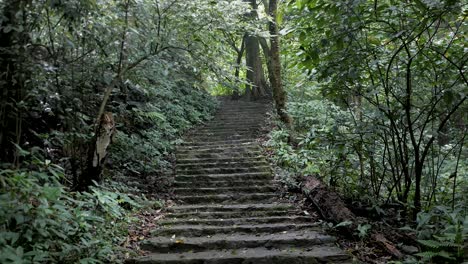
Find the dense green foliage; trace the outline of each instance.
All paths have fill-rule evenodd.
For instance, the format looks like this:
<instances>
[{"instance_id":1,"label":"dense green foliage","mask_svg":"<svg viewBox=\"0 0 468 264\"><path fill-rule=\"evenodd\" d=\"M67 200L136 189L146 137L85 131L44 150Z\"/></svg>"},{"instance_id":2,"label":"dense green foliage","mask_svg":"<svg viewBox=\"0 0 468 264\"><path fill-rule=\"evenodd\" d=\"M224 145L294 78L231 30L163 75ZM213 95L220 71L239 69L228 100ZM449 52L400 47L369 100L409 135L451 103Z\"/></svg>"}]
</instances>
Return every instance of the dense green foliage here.
<instances>
[{"instance_id":1,"label":"dense green foliage","mask_svg":"<svg viewBox=\"0 0 468 264\"><path fill-rule=\"evenodd\" d=\"M207 91L218 81L226 82L232 79L232 55L222 43L228 36L251 26L239 20L247 10L247 5L241 1L146 1L125 0L121 1L93 0L53 1L6 0L0 2L0 86L1 90L0 125L1 164L0 201L1 206L0 227L0 262L51 262L74 263L123 261L123 257L115 253L127 233L126 225L131 221L130 213L148 203L141 197L134 197L126 193L143 193L125 186L143 186L147 189L165 189L158 180L163 170L171 168L167 158L182 135L192 126L210 118L217 104ZM104 150L107 162L92 171L94 148L103 128L102 119L112 126L111 140ZM92 180L101 180L100 186L89 186Z\"/></svg>"},{"instance_id":2,"label":"dense green foliage","mask_svg":"<svg viewBox=\"0 0 468 264\"><path fill-rule=\"evenodd\" d=\"M0 262L110 262L124 235L130 212L146 203L143 198L128 195L129 190L114 182L156 184L162 170L170 168L169 155L182 136L190 127L209 119L217 104L209 94L231 94L257 83L259 94L269 94L272 89L276 100L283 82L289 95L288 112L294 122L272 132L269 144L274 149L276 161L288 170L283 181L298 186L303 175L315 175L348 198L366 204L379 215L386 215L385 207L397 208L397 219L417 233L424 251L418 255L423 261L437 261L440 257L456 262L462 258L461 247L467 238L468 223L467 102L467 5L457 0L424 0L408 1L386 0L300 0L280 1L279 10L269 10L268 1L220 0L120 0L2 0L0 8ZM282 46L282 74L279 56L271 57L278 28ZM366 225L358 232L363 238L368 232ZM284 78L271 78L272 69ZM101 181L100 186L92 186L93 180ZM109 138L99 141L105 132ZM252 82L243 81L249 74ZM273 79L279 86L271 88Z\"/></svg>"},{"instance_id":3,"label":"dense green foliage","mask_svg":"<svg viewBox=\"0 0 468 264\"><path fill-rule=\"evenodd\" d=\"M324 153L300 158L300 167L309 173L319 173L332 183L354 193L348 193L354 196L365 193L370 201L399 201L408 209L413 208L416 213L435 204L452 204L466 205L466 167L464 146L466 142L466 88L468 84L464 71L467 56L463 45L466 41L466 7L455 1L433 1L408 3L397 1L315 1L294 1L285 10L291 14L287 23L288 43L291 48L298 48L295 53L288 50L286 55L291 63L289 73L302 68L304 75L291 75L293 82L307 77L309 80L290 87L292 100L290 112L296 117L296 128L302 136L299 151Z\"/></svg>"},{"instance_id":4,"label":"dense green foliage","mask_svg":"<svg viewBox=\"0 0 468 264\"><path fill-rule=\"evenodd\" d=\"M468 82L466 74L467 6L460 1L439 1L295 0L283 6L283 27L286 80L289 97L288 111L294 120L294 131L282 129L273 132L269 144L275 151L278 163L289 169L289 176L283 178L289 184L298 184L297 175L315 175L348 198L365 204L379 215L385 216L387 206L398 207L398 218L404 226L406 220L416 220L421 230L432 231L422 239L432 240L434 250L422 255L425 261L438 259L437 252L451 252L445 256L460 261L460 248L467 239L468 169L466 146L468 104L466 103ZM435 212L444 205L446 218ZM443 218L447 226L435 224ZM291 136L295 137L291 144Z\"/></svg>"},{"instance_id":5,"label":"dense green foliage","mask_svg":"<svg viewBox=\"0 0 468 264\"><path fill-rule=\"evenodd\" d=\"M106 184L102 186L91 188L89 192L79 193L71 193L60 182L64 178L63 170L58 166L51 164L49 160L43 161L43 157L23 151L23 155L33 155L31 166L36 169L1 170L0 221L0 263L49 263L53 262L70 263L95 263L100 261L114 262L123 256L115 254L116 245L122 245L127 235L127 226L132 220L131 214L133 210L151 206L150 201L127 194L128 188L114 184Z\"/></svg>"}]
</instances>

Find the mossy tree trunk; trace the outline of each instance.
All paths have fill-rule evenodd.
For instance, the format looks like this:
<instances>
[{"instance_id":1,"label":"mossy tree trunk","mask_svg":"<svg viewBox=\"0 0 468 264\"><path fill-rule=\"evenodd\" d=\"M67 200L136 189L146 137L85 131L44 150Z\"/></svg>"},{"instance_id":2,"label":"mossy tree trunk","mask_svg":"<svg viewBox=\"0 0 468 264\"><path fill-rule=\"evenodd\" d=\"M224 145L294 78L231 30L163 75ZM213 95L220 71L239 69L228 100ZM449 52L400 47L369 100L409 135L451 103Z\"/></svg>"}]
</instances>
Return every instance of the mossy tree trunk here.
<instances>
[{"instance_id":1,"label":"mossy tree trunk","mask_svg":"<svg viewBox=\"0 0 468 264\"><path fill-rule=\"evenodd\" d=\"M247 70L246 79L248 83L246 86L246 95L248 99L255 100L264 97L268 95L268 88L266 84L260 53L259 41L258 36L253 35L252 33L248 33L245 38L245 46L246 62ZM258 5L256 0L249 0L252 9L249 14L249 18L253 20L257 19L258 16L257 11Z\"/></svg>"},{"instance_id":2,"label":"mossy tree trunk","mask_svg":"<svg viewBox=\"0 0 468 264\"><path fill-rule=\"evenodd\" d=\"M271 45L269 55L269 76L270 82L272 87L276 110L279 117L282 122L289 126L291 125L292 121L286 110L287 95L283 87L281 75L280 45L280 41L278 33L277 15L277 11L278 5L277 0L270 0L269 7L268 9L271 20L269 23L270 39Z\"/></svg>"}]
</instances>

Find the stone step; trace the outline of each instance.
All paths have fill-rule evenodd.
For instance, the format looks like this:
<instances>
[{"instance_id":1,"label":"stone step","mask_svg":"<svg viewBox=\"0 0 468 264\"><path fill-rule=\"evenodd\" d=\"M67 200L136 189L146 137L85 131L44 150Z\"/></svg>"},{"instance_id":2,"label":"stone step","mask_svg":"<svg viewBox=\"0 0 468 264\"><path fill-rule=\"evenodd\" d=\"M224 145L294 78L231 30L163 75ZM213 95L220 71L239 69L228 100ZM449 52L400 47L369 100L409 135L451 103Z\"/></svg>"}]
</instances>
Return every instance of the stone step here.
<instances>
[{"instance_id":1,"label":"stone step","mask_svg":"<svg viewBox=\"0 0 468 264\"><path fill-rule=\"evenodd\" d=\"M220 131L224 130L229 131L242 131L246 130L251 131L256 131L263 128L264 125L263 122L254 120L256 121L243 122L242 124L239 124L239 122L231 122L227 121L215 122L205 123L204 126L192 131L206 131L211 130L216 131Z\"/></svg>"},{"instance_id":2,"label":"stone step","mask_svg":"<svg viewBox=\"0 0 468 264\"><path fill-rule=\"evenodd\" d=\"M256 186L260 186L271 185L272 181L269 179L265 179L261 180L253 180L231 181L203 181L199 182L189 181L176 181L173 183L173 187L176 188L189 188L202 187L211 188L216 187L220 188L225 187L241 187Z\"/></svg>"},{"instance_id":3,"label":"stone step","mask_svg":"<svg viewBox=\"0 0 468 264\"><path fill-rule=\"evenodd\" d=\"M242 157L227 157L221 158L223 157L215 158L181 158L177 159L177 165L181 164L194 163L201 162L199 163L204 163L225 162L240 162L261 161L265 161L265 160L264 156L260 155L256 155L258 156Z\"/></svg>"},{"instance_id":4,"label":"stone step","mask_svg":"<svg viewBox=\"0 0 468 264\"><path fill-rule=\"evenodd\" d=\"M260 134L259 131L258 133L252 134L253 133L247 134L239 134L223 135L219 136L211 135L194 135L188 137L193 141L210 141L214 142L222 140L232 140L251 139L255 139L258 134Z\"/></svg>"},{"instance_id":5,"label":"stone step","mask_svg":"<svg viewBox=\"0 0 468 264\"><path fill-rule=\"evenodd\" d=\"M311 222L311 218L307 216L266 216L262 217L247 217L225 218L216 219L196 218L173 218L166 220L161 221L158 223L162 226L167 225L173 226L180 225L204 225L215 226L238 225L252 224L281 223L304 223Z\"/></svg>"},{"instance_id":6,"label":"stone step","mask_svg":"<svg viewBox=\"0 0 468 264\"><path fill-rule=\"evenodd\" d=\"M231 123L227 122L210 121L205 123L201 126L195 129L194 131L207 130L234 130L232 131L240 130L240 131L244 130L248 130L257 129L260 127L258 122L245 123L240 125L236 122Z\"/></svg>"},{"instance_id":7,"label":"stone step","mask_svg":"<svg viewBox=\"0 0 468 264\"><path fill-rule=\"evenodd\" d=\"M225 145L229 144L232 145L241 144L245 144L256 143L256 141L252 139L243 139L239 140L223 140L217 141L201 142L195 141L197 142L189 141L185 141L180 144L180 146L203 146L212 145L210 146L219 145Z\"/></svg>"},{"instance_id":8,"label":"stone step","mask_svg":"<svg viewBox=\"0 0 468 264\"><path fill-rule=\"evenodd\" d=\"M287 210L286 208L282 210L278 209L276 210L251 210L245 211L235 210L229 211L199 212L195 211L191 212L180 212L168 213L166 217L182 219L180 218L199 219L226 219L230 218L253 217L269 217L276 216L281 217L287 215L299 215L301 211L291 209Z\"/></svg>"},{"instance_id":9,"label":"stone step","mask_svg":"<svg viewBox=\"0 0 468 264\"><path fill-rule=\"evenodd\" d=\"M174 188L174 192L176 195L199 194L199 193L208 194L229 194L236 193L240 194L251 193L267 193L274 192L277 188L273 185L262 185L258 186L238 187L232 187L235 185L228 187L222 187L208 188L210 187L196 188L191 187L185 188Z\"/></svg>"},{"instance_id":10,"label":"stone step","mask_svg":"<svg viewBox=\"0 0 468 264\"><path fill-rule=\"evenodd\" d=\"M267 113L270 108L271 107L259 106L248 106L244 108L230 107L221 108L215 115L215 117L220 115L239 114L245 114L258 115Z\"/></svg>"},{"instance_id":11,"label":"stone step","mask_svg":"<svg viewBox=\"0 0 468 264\"><path fill-rule=\"evenodd\" d=\"M246 173L238 174L240 173L232 174L216 174L194 175L177 175L175 179L177 181L193 181L191 182L201 181L205 182L210 181L236 181L249 180L253 180L272 179L272 174L264 172L253 172L251 173Z\"/></svg>"},{"instance_id":12,"label":"stone step","mask_svg":"<svg viewBox=\"0 0 468 264\"><path fill-rule=\"evenodd\" d=\"M241 108L243 109L235 108L234 109L226 108L222 109L217 113L213 116L216 118L222 115L232 117L236 117L236 115L264 115L267 113L268 109L264 107L250 107L246 108Z\"/></svg>"},{"instance_id":13,"label":"stone step","mask_svg":"<svg viewBox=\"0 0 468 264\"><path fill-rule=\"evenodd\" d=\"M177 199L185 203L194 204L217 203L223 204L230 203L230 204L235 203L243 203L255 201L256 202L270 202L278 199L278 197L276 193L272 191L268 192L246 193L236 193L218 194L196 195L178 195Z\"/></svg>"},{"instance_id":14,"label":"stone step","mask_svg":"<svg viewBox=\"0 0 468 264\"><path fill-rule=\"evenodd\" d=\"M334 246L328 245L322 246L315 246L311 248L302 248L268 249L264 247L243 249L234 250L230 249L224 250L212 250L197 252L189 252L158 254L151 254L132 261L130 263L147 264L283 264L287 263L296 264L330 263L337 264L349 264L353 263L350 258L345 252Z\"/></svg>"},{"instance_id":15,"label":"stone step","mask_svg":"<svg viewBox=\"0 0 468 264\"><path fill-rule=\"evenodd\" d=\"M194 211L201 212L213 212L226 211L230 212L235 211L253 211L251 210L261 211L287 210L295 209L295 207L288 203L269 203L267 204L254 203L250 204L244 204L222 205L214 205L210 204L194 205L182 205L174 206L167 208L167 212L190 212Z\"/></svg>"},{"instance_id":16,"label":"stone step","mask_svg":"<svg viewBox=\"0 0 468 264\"><path fill-rule=\"evenodd\" d=\"M264 161L257 161L253 160L255 161L235 162L212 162L204 163L200 162L198 163L188 163L176 164L176 169L180 169L182 170L186 169L201 168L211 168L228 167L232 168L245 167L243 168L249 167L264 166L268 166L269 164L268 162Z\"/></svg>"},{"instance_id":17,"label":"stone step","mask_svg":"<svg viewBox=\"0 0 468 264\"><path fill-rule=\"evenodd\" d=\"M201 159L207 159L211 158L215 159L236 158L257 157L261 157L262 153L261 151L253 151L247 152L237 152L215 153L186 153L176 154L176 158L179 159L192 159L196 158Z\"/></svg>"},{"instance_id":18,"label":"stone step","mask_svg":"<svg viewBox=\"0 0 468 264\"><path fill-rule=\"evenodd\" d=\"M271 172L271 167L269 166L256 166L254 167L249 167L245 168L239 167L231 167L233 168L228 167L206 168L186 168L188 169L181 168L177 168L176 171L177 174L192 175L218 174L244 173L259 172Z\"/></svg>"},{"instance_id":19,"label":"stone step","mask_svg":"<svg viewBox=\"0 0 468 264\"><path fill-rule=\"evenodd\" d=\"M261 151L261 147L254 145L250 145L252 146L243 146L219 147L213 148L207 147L209 148L202 148L202 147L186 149L181 149L177 151L178 154L199 153L215 153L236 152L248 152L257 151L255 152Z\"/></svg>"},{"instance_id":20,"label":"stone step","mask_svg":"<svg viewBox=\"0 0 468 264\"><path fill-rule=\"evenodd\" d=\"M301 232L293 231L293 232L258 234L249 235L247 234L232 234L228 235L224 234L205 237L187 237L185 236L172 238L170 237L161 237L153 238L144 242L140 247L144 250L156 253L181 252L187 251L196 252L207 250L222 249L222 250L231 249L241 249L263 247L270 249L292 248L303 247L307 248L315 246L319 244L329 244L336 241L333 237L314 231L305 230Z\"/></svg>"},{"instance_id":21,"label":"stone step","mask_svg":"<svg viewBox=\"0 0 468 264\"><path fill-rule=\"evenodd\" d=\"M255 102L245 102L239 103L239 101L233 101L229 102L224 102L221 107L222 110L244 109L252 110L250 109L255 108L269 108L273 106L267 102L268 103L262 102L263 103Z\"/></svg>"},{"instance_id":22,"label":"stone step","mask_svg":"<svg viewBox=\"0 0 468 264\"><path fill-rule=\"evenodd\" d=\"M224 131L225 130L222 130L218 131L195 131L189 134L190 137L201 137L205 136L214 137L236 136L240 135L241 136L247 135L251 135L259 131L254 130L234 131L232 131L228 130Z\"/></svg>"},{"instance_id":23,"label":"stone step","mask_svg":"<svg viewBox=\"0 0 468 264\"><path fill-rule=\"evenodd\" d=\"M243 146L247 147L252 146L259 146L258 142L257 142L250 140L246 140L248 141L244 141L237 143L233 143L229 141L226 141L214 142L214 144L205 144L209 142L186 142L185 144L181 144L177 146L177 150L195 149L200 148L204 149L208 148L212 148L239 147ZM200 144L197 143L202 143Z\"/></svg>"},{"instance_id":24,"label":"stone step","mask_svg":"<svg viewBox=\"0 0 468 264\"><path fill-rule=\"evenodd\" d=\"M265 117L267 113L267 111L250 112L248 111L221 111L221 112L215 115L214 116L214 120L228 119L229 120L237 120L242 122L244 119L241 118L250 119L258 119L265 120Z\"/></svg>"},{"instance_id":25,"label":"stone step","mask_svg":"<svg viewBox=\"0 0 468 264\"><path fill-rule=\"evenodd\" d=\"M257 130L260 126L257 124L239 126L238 124L233 124L229 126L225 126L228 124L224 123L219 123L219 125L214 126L212 123L206 124L210 126L203 126L192 131L197 132L236 132Z\"/></svg>"},{"instance_id":26,"label":"stone step","mask_svg":"<svg viewBox=\"0 0 468 264\"><path fill-rule=\"evenodd\" d=\"M160 236L205 236L219 234L229 234L238 233L253 234L283 232L310 230L315 231L320 230L320 225L317 223L303 223L299 224L293 223L277 223L273 224L249 224L243 225L221 226L195 225L182 225L162 227L154 231L153 235Z\"/></svg>"},{"instance_id":27,"label":"stone step","mask_svg":"<svg viewBox=\"0 0 468 264\"><path fill-rule=\"evenodd\" d=\"M237 102L231 104L227 103L223 103L223 104L220 109L221 110L227 111L232 110L250 110L250 111L254 109L268 109L272 107L271 104L257 103L248 103L244 102L241 104L240 104Z\"/></svg>"}]
</instances>

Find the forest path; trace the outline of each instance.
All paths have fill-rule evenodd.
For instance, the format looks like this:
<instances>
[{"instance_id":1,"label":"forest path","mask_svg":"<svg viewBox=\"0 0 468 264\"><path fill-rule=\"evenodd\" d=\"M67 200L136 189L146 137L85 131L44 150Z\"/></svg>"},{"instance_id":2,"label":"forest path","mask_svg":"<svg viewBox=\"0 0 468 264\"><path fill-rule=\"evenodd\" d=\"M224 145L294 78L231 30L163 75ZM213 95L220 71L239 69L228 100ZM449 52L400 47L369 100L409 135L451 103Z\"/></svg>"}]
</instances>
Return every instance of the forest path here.
<instances>
[{"instance_id":1,"label":"forest path","mask_svg":"<svg viewBox=\"0 0 468 264\"><path fill-rule=\"evenodd\" d=\"M174 191L180 203L176 206L169 208L169 212L155 232L154 237L142 243L142 249L149 251L150 255L137 259L135 263L211 263L267 264L284 263L351 263L349 256L335 245L335 238L325 234L320 226L292 205L279 199L274 185L272 171L256 141L259 131L266 118L266 113L271 105L261 102L224 101L214 119L192 132L185 143L178 148Z\"/></svg>"}]
</instances>

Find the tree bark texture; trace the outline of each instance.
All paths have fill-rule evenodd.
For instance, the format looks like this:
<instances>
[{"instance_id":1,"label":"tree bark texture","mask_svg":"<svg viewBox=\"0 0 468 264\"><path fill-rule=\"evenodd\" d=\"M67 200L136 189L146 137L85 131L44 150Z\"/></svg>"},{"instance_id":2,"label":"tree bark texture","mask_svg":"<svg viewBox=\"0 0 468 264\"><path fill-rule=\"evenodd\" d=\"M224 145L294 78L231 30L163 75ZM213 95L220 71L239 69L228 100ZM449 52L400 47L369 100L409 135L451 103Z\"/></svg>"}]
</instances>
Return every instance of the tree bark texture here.
<instances>
[{"instance_id":1,"label":"tree bark texture","mask_svg":"<svg viewBox=\"0 0 468 264\"><path fill-rule=\"evenodd\" d=\"M249 100L255 100L267 96L267 87L264 75L262 63L260 56L259 40L257 36L247 33L245 39L245 44L247 72L246 79L248 83L246 86L246 95ZM248 0L251 6L252 10L249 15L249 18L253 20L257 19L258 16L257 11L258 6L256 0Z\"/></svg>"},{"instance_id":2,"label":"tree bark texture","mask_svg":"<svg viewBox=\"0 0 468 264\"><path fill-rule=\"evenodd\" d=\"M269 71L270 69L269 76L270 81L273 91L273 95L275 103L277 113L280 118L280 120L288 126L291 126L292 121L289 115L287 114L286 109L287 96L282 84L281 73L280 47L277 22L277 0L270 0L269 7L269 14L272 19L269 23L270 38L271 46L269 54Z\"/></svg>"},{"instance_id":3,"label":"tree bark texture","mask_svg":"<svg viewBox=\"0 0 468 264\"><path fill-rule=\"evenodd\" d=\"M84 191L88 189L93 183L93 181L97 182L101 182L101 176L104 166L107 155L107 150L111 143L114 135L116 131L115 124L112 113L107 112L103 113L95 134L88 150L87 165L86 169L80 177L78 186L75 188L80 191Z\"/></svg>"}]
</instances>

